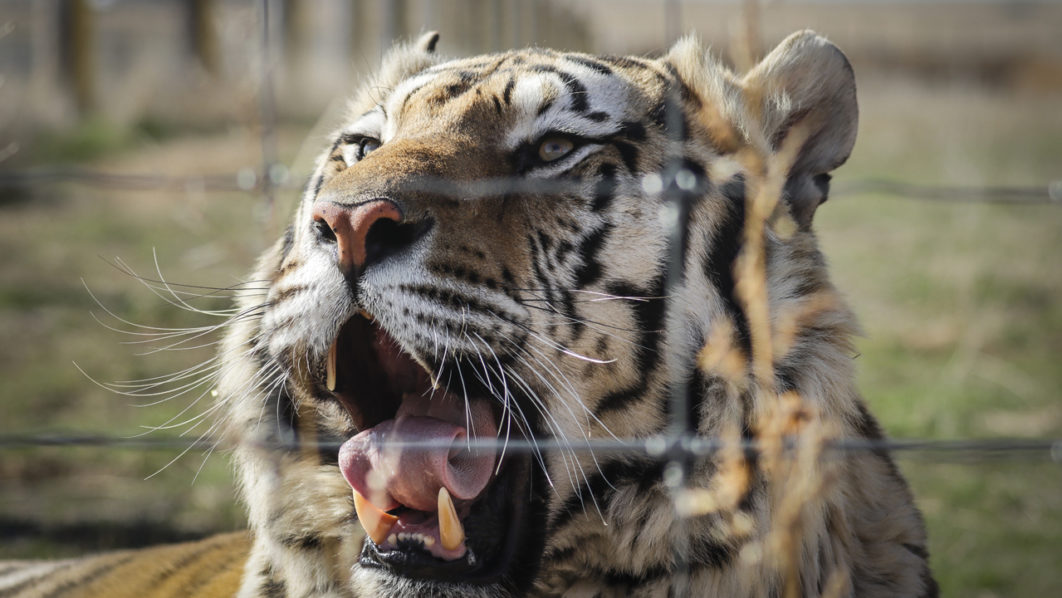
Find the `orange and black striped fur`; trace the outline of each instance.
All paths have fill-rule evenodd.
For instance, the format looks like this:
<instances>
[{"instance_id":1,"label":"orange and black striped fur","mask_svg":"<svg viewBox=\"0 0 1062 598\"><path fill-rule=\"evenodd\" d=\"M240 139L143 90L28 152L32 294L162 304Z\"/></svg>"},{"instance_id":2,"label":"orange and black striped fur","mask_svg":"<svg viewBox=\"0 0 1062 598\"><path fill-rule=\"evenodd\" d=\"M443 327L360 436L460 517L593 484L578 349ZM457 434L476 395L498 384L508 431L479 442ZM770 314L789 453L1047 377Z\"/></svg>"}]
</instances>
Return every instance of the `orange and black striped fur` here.
<instances>
[{"instance_id":1,"label":"orange and black striped fur","mask_svg":"<svg viewBox=\"0 0 1062 598\"><path fill-rule=\"evenodd\" d=\"M233 444L252 540L236 537L52 565L44 581L0 586L0 597L32 585L34 595L125 595L255 596L667 596L679 579L692 596L936 596L921 518L890 456L877 450L831 456L828 481L807 495L781 558L770 558L769 535L785 499L755 459L743 460L745 476L731 501L677 512L663 461L650 453L585 451L588 441L647 438L667 431L672 390L682 387L690 405L686 430L705 438L752 438L770 425L769 397L795 397L840 437L880 440L882 432L855 389L850 339L855 321L830 284L812 229L814 211L827 197L830 172L845 161L855 141L857 113L853 72L841 51L822 38L807 32L792 35L746 75L733 74L688 38L659 59L589 55L532 49L447 61L436 56L434 33L394 52L351 104L350 116L330 140L287 232L261 259L253 277L266 288L246 291L220 351L221 434ZM471 469L490 477L470 498L405 466L384 473L371 442L409 415L461 437L485 428L510 449ZM753 155L769 162L787 151L780 204L762 228L768 324L790 335L771 355L767 377L741 361L708 359L709 349L725 345L738 357L755 355L755 325L735 270L749 219L747 198L762 185ZM725 451L697 457L688 465L690 496L716 496L734 469ZM412 494L433 496L439 484L452 490L449 507L417 507L395 484L412 485ZM367 502L357 508L374 539L366 538L357 518L351 484ZM451 508L464 535L443 529ZM785 142L799 128L799 144Z\"/></svg>"},{"instance_id":2,"label":"orange and black striped fur","mask_svg":"<svg viewBox=\"0 0 1062 598\"><path fill-rule=\"evenodd\" d=\"M92 557L59 561L40 561L0 562L0 596L37 596L135 598L154 596L217 598L234 596L239 588L251 540L246 532L237 532L197 541L138 550L120 551Z\"/></svg>"}]
</instances>

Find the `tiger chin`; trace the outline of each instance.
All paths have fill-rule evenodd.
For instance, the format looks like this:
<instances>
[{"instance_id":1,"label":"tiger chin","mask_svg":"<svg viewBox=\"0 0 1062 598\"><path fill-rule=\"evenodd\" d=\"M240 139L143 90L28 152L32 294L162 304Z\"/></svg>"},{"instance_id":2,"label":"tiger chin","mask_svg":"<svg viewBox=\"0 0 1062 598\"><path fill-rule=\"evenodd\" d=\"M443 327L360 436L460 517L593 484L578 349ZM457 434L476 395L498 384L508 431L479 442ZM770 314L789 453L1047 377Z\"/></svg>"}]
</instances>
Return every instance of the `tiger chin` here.
<instances>
[{"instance_id":1,"label":"tiger chin","mask_svg":"<svg viewBox=\"0 0 1062 598\"><path fill-rule=\"evenodd\" d=\"M853 71L842 53L822 37L803 31L791 36L744 76L723 67L693 39L682 40L660 59L568 53L536 48L450 61L437 56L435 33L394 49L352 104L343 126L330 138L286 234L262 256L252 280L264 281L264 291L246 291L220 352L224 437L232 444L253 538L237 595L251 596L668 596L679 579L689 596L935 596L923 523L905 482L884 451L856 451L830 455L829 480L802 502L800 525L780 559L764 557L773 518L786 511L755 456L746 459L737 494L713 507L679 513L664 460L644 451L587 451L594 440L656 438L670 431L672 393L685 392L687 429L704 439L751 439L770 422L764 396L794 396L833 427L833 437L878 440L883 435L853 385L853 318L832 287L811 227L816 209L827 197L830 172L846 161L856 139L857 109ZM771 356L769 379L754 379L747 359L720 374L705 354L722 342L738 357L755 355L753 321L735 271L746 233L748 195L761 188L753 155L769 160L786 154L779 202L763 230L763 271L768 312L776 328L792 312L786 345ZM689 464L684 486L703 493L720 489L734 470L725 450L699 453ZM681 203L686 211L676 227L663 216Z\"/></svg>"}]
</instances>

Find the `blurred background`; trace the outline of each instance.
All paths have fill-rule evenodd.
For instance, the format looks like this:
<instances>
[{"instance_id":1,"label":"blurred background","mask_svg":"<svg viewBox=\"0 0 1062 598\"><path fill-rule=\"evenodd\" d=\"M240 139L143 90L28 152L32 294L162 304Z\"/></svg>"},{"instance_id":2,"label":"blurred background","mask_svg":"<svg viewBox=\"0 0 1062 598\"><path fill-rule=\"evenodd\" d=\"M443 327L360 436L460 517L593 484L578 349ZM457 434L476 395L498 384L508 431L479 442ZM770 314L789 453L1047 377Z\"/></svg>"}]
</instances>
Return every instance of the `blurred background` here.
<instances>
[{"instance_id":1,"label":"blurred background","mask_svg":"<svg viewBox=\"0 0 1062 598\"><path fill-rule=\"evenodd\" d=\"M1043 2L860 2L581 0L0 0L0 283L0 557L52 557L198 537L243 526L225 454L169 443L209 404L209 385L170 401L124 396L95 384L155 378L209 361L213 348L200 342L173 352L112 328L145 332L134 325L178 328L216 324L216 318L180 309L124 271L183 284L223 288L243 281L257 255L282 229L313 160L342 115L345 99L393 42L432 28L441 31L440 53L457 56L529 45L607 53L658 54L684 33L695 32L736 69L745 67L794 30L812 27L846 51L856 71L861 109L859 141L849 163L837 172L832 199L817 213L817 230L838 286L849 298L865 327L858 359L862 390L892 438L938 443L897 454L929 524L932 561L946 596L1062 596L1062 265L1062 4ZM205 297L195 306L224 309L225 298Z\"/></svg>"}]
</instances>

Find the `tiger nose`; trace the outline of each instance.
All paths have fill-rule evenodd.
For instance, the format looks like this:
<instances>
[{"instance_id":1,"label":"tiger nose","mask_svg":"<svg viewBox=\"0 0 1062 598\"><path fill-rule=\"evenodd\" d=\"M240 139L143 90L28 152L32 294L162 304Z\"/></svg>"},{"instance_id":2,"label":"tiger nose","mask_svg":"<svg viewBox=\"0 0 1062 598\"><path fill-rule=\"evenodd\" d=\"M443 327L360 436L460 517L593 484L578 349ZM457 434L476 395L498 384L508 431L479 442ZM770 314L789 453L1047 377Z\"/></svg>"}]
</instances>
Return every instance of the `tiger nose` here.
<instances>
[{"instance_id":1,"label":"tiger nose","mask_svg":"<svg viewBox=\"0 0 1062 598\"><path fill-rule=\"evenodd\" d=\"M338 248L338 260L340 269L347 274L361 272L374 257L367 241L370 232L377 223L389 221L393 224L399 223L403 217L396 203L386 199L376 199L354 205L345 205L332 202L320 202L314 207L313 218L317 223L326 225L333 235Z\"/></svg>"}]
</instances>

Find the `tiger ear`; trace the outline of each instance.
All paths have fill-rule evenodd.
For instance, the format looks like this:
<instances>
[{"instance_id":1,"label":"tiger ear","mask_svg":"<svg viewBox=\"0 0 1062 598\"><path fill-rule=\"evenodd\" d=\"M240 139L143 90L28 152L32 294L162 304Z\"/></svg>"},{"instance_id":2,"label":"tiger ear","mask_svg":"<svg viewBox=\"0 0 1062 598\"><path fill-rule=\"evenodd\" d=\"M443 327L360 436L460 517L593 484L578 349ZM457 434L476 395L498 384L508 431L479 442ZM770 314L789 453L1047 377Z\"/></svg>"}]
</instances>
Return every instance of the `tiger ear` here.
<instances>
[{"instance_id":1,"label":"tiger ear","mask_svg":"<svg viewBox=\"0 0 1062 598\"><path fill-rule=\"evenodd\" d=\"M415 44L415 48L424 53L430 54L434 54L436 50L436 45L441 35L436 31L430 31L425 33L419 38Z\"/></svg>"},{"instance_id":2,"label":"tiger ear","mask_svg":"<svg viewBox=\"0 0 1062 598\"><path fill-rule=\"evenodd\" d=\"M805 127L806 138L793 161L785 187L785 197L794 218L802 228L809 228L816 208L828 198L829 172L847 161L855 142L858 122L858 112L854 72L842 51L824 38L810 31L791 34L742 79L741 84L751 109L758 113L766 141L772 151L778 151L794 126Z\"/></svg>"}]
</instances>

